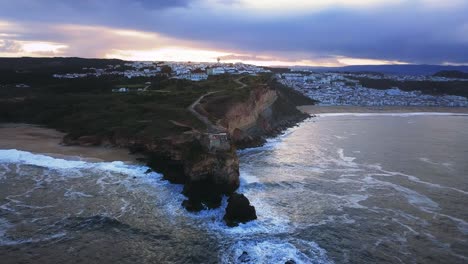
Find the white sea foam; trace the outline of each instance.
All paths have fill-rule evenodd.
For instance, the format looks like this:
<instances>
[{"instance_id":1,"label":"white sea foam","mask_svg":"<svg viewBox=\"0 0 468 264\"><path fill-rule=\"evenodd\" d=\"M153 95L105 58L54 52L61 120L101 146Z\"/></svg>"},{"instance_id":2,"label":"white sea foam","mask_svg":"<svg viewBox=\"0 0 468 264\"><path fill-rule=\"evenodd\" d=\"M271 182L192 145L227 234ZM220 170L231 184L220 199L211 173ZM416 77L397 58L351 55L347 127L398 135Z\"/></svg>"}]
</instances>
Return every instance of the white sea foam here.
<instances>
[{"instance_id":1,"label":"white sea foam","mask_svg":"<svg viewBox=\"0 0 468 264\"><path fill-rule=\"evenodd\" d=\"M64 232L60 232L55 234L44 236L40 238L33 238L17 239L13 239L8 236L7 233L9 229L14 228L14 225L6 220L7 219L0 218L0 246L10 246L28 243L35 243L52 240L58 238L63 237L67 234Z\"/></svg>"},{"instance_id":2,"label":"white sea foam","mask_svg":"<svg viewBox=\"0 0 468 264\"><path fill-rule=\"evenodd\" d=\"M242 240L237 242L229 248L225 254L221 258L221 263L266 263L270 264L280 263L282 264L288 261L294 261L294 263L315 263L319 264L334 263L328 258L325 250L319 247L316 243L302 240L284 241L277 239L272 239L268 240Z\"/></svg>"},{"instance_id":3,"label":"white sea foam","mask_svg":"<svg viewBox=\"0 0 468 264\"><path fill-rule=\"evenodd\" d=\"M435 162L429 159L429 158L422 157L420 158L419 159L419 160L425 163L432 164L430 165L443 166L448 168L454 165L453 164L452 162L440 162L442 163Z\"/></svg>"},{"instance_id":4,"label":"white sea foam","mask_svg":"<svg viewBox=\"0 0 468 264\"><path fill-rule=\"evenodd\" d=\"M358 167L358 164L353 161L357 158L353 157L347 156L344 155L344 150L341 148L340 147L337 151L339 158L338 160L335 160L335 163L342 166L347 167Z\"/></svg>"},{"instance_id":5,"label":"white sea foam","mask_svg":"<svg viewBox=\"0 0 468 264\"><path fill-rule=\"evenodd\" d=\"M286 138L288 137L301 127L300 126L296 126L287 129L281 134L275 137L267 138L265 143L261 146L257 147L243 149L237 151L239 155L255 152L260 152L274 148L279 144ZM307 120L303 122L307 122Z\"/></svg>"},{"instance_id":6,"label":"white sea foam","mask_svg":"<svg viewBox=\"0 0 468 264\"><path fill-rule=\"evenodd\" d=\"M340 139L347 139L347 137L342 136L334 135L335 138Z\"/></svg>"},{"instance_id":7,"label":"white sea foam","mask_svg":"<svg viewBox=\"0 0 468 264\"><path fill-rule=\"evenodd\" d=\"M71 199L84 198L90 198L95 196L92 195L77 191L75 191L71 188L69 188L70 189L67 189L63 196Z\"/></svg>"},{"instance_id":8,"label":"white sea foam","mask_svg":"<svg viewBox=\"0 0 468 264\"><path fill-rule=\"evenodd\" d=\"M6 179L6 174L10 172L12 170L5 164L0 164L2 168L0 171L0 180L2 180Z\"/></svg>"},{"instance_id":9,"label":"white sea foam","mask_svg":"<svg viewBox=\"0 0 468 264\"><path fill-rule=\"evenodd\" d=\"M252 174L241 168L240 171L240 178L242 185L253 183L257 183L260 182L259 178Z\"/></svg>"},{"instance_id":10,"label":"white sea foam","mask_svg":"<svg viewBox=\"0 0 468 264\"><path fill-rule=\"evenodd\" d=\"M139 176L144 175L144 173L149 167L137 165L128 165L121 161L107 162L100 162L96 163L81 161L60 159L40 154L34 154L29 152L12 149L7 150L0 150L0 163L9 163L33 165L35 166L59 170L82 169L98 169L104 171L108 171L134 176Z\"/></svg>"},{"instance_id":11,"label":"white sea foam","mask_svg":"<svg viewBox=\"0 0 468 264\"><path fill-rule=\"evenodd\" d=\"M199 224L210 232L220 233L226 235L234 237L250 236L257 234L268 234L270 235L279 234L291 231L292 227L288 218L279 214L267 203L255 196L250 196L249 193L245 193L253 206L255 206L258 219L256 220L245 223L241 223L235 227L228 227L223 219L225 213L225 209L227 205L227 197L224 197L221 206L218 208L209 210L205 210L195 213L189 213L182 209L181 208L180 203L173 203L177 205L172 214L191 218L201 220Z\"/></svg>"},{"instance_id":12,"label":"white sea foam","mask_svg":"<svg viewBox=\"0 0 468 264\"><path fill-rule=\"evenodd\" d=\"M396 172L385 170L378 164L374 164L372 165L367 165L367 167L378 170L379 171L383 173L381 174L374 174L374 176L400 176L404 177L413 182L425 185L429 187L436 188L451 190L468 196L468 192L457 188L445 186L438 184L425 181L422 180L415 176L399 172Z\"/></svg>"},{"instance_id":13,"label":"white sea foam","mask_svg":"<svg viewBox=\"0 0 468 264\"><path fill-rule=\"evenodd\" d=\"M434 213L434 211L440 209L439 204L433 201L432 199L413 190L391 182L383 181L376 179L370 174L363 179L366 184L373 185L377 185L389 187L398 192L402 194L407 200L411 204L417 208L423 211L430 213Z\"/></svg>"}]
</instances>

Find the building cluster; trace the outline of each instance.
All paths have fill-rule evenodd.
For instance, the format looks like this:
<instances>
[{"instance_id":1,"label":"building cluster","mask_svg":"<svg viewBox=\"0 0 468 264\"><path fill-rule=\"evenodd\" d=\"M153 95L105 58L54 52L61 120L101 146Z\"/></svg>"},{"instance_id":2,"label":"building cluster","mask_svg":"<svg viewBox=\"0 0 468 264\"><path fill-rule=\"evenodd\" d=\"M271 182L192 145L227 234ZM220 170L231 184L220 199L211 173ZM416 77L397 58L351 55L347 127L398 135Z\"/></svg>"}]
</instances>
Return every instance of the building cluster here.
<instances>
[{"instance_id":1,"label":"building cluster","mask_svg":"<svg viewBox=\"0 0 468 264\"><path fill-rule=\"evenodd\" d=\"M121 65L108 65L104 68L99 68L89 67L82 68L83 73L77 73L55 74L53 76L54 78L65 79L69 79L91 77L99 77L107 75L120 75L130 79L130 78L141 77L154 77L163 74L161 71L161 67L158 63L150 62L132 62Z\"/></svg>"},{"instance_id":2,"label":"building cluster","mask_svg":"<svg viewBox=\"0 0 468 264\"><path fill-rule=\"evenodd\" d=\"M350 74L345 74L345 75L357 77L361 78L376 79L386 79L396 81L421 81L438 82L461 81L468 81L467 79L453 78L444 77L431 75L396 75L388 74L366 73L359 74L353 73L348 73Z\"/></svg>"},{"instance_id":3,"label":"building cluster","mask_svg":"<svg viewBox=\"0 0 468 264\"><path fill-rule=\"evenodd\" d=\"M53 78L68 79L91 77L98 77L106 75L120 75L127 78L144 77L154 77L160 75L169 75L177 79L185 79L193 81L198 81L207 79L209 75L234 74L246 74L255 75L259 73L270 72L262 67L240 63L231 64L219 63L213 63L169 62L165 63L149 62L132 62L121 65L108 65L104 68L83 68L81 73L54 74ZM163 70L164 67L168 67L171 71L170 73Z\"/></svg>"},{"instance_id":4,"label":"building cluster","mask_svg":"<svg viewBox=\"0 0 468 264\"><path fill-rule=\"evenodd\" d=\"M291 73L276 74L277 79L283 84L297 90L313 99L318 100L321 105L342 105L365 106L439 106L462 107L468 107L468 99L460 96L450 96L448 95L438 96L423 94L419 91L402 91L397 86L390 89L382 90L363 87L356 78L382 78L389 79L389 76L370 74L336 73L313 73L303 72L297 73L291 72ZM429 76L424 78L420 77L406 76L393 76L394 80L433 81L446 81L451 79L440 77L435 77Z\"/></svg>"},{"instance_id":5,"label":"building cluster","mask_svg":"<svg viewBox=\"0 0 468 264\"><path fill-rule=\"evenodd\" d=\"M244 74L255 75L259 73L270 72L270 71L258 66L244 64L242 63L229 64L215 63L174 63L172 64L168 64L172 69L174 78L181 79L185 79L193 81L198 81L207 79L209 75L236 74Z\"/></svg>"}]
</instances>

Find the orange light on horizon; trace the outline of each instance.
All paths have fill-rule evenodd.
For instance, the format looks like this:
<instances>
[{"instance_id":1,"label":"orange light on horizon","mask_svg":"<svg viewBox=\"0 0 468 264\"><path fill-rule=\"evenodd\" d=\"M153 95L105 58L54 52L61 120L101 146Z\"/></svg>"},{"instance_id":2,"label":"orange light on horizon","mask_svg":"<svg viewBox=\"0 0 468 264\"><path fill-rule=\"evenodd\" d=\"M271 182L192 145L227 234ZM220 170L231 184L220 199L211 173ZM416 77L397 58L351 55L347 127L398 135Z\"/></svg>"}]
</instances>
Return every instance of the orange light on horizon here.
<instances>
[{"instance_id":1,"label":"orange light on horizon","mask_svg":"<svg viewBox=\"0 0 468 264\"><path fill-rule=\"evenodd\" d=\"M106 58L114 58L132 61L151 61L198 62L216 62L218 57L234 55L240 55L230 52L188 48L189 47L164 47L159 49L143 50L113 50L104 56ZM271 56L256 56L260 60L250 59L222 59L222 62L231 63L239 62L261 66L306 66L329 67L333 67L357 65L382 65L409 64L407 62L383 60L337 56L319 60L290 60L283 58L279 58Z\"/></svg>"},{"instance_id":2,"label":"orange light on horizon","mask_svg":"<svg viewBox=\"0 0 468 264\"><path fill-rule=\"evenodd\" d=\"M22 48L23 51L28 53L45 52L51 52L55 53L59 52L64 49L68 48L68 46L63 44L54 43L48 42L21 42Z\"/></svg>"},{"instance_id":3,"label":"orange light on horizon","mask_svg":"<svg viewBox=\"0 0 468 264\"><path fill-rule=\"evenodd\" d=\"M182 62L186 61L203 62L215 62L218 57L227 55L230 53L220 52L218 51L202 50L180 47L164 47L164 48L149 50L113 50L109 53L104 56L107 58L117 58L126 60L147 61L153 61L157 60L162 61L173 61Z\"/></svg>"}]
</instances>

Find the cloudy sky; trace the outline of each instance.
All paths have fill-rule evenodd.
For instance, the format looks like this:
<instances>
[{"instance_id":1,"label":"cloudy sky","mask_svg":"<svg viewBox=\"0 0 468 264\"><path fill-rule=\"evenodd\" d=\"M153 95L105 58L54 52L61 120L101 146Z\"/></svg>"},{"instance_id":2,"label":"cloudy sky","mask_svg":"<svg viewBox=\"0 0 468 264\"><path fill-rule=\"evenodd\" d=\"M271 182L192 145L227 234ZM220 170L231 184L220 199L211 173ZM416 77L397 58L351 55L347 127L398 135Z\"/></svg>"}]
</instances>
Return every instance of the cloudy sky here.
<instances>
[{"instance_id":1,"label":"cloudy sky","mask_svg":"<svg viewBox=\"0 0 468 264\"><path fill-rule=\"evenodd\" d=\"M218 56L224 61L241 61L263 65L314 65L327 66L365 64L419 63L432 64L468 64L468 0L237 0L0 0L0 56L70 56L131 59L136 60L215 61Z\"/></svg>"}]
</instances>

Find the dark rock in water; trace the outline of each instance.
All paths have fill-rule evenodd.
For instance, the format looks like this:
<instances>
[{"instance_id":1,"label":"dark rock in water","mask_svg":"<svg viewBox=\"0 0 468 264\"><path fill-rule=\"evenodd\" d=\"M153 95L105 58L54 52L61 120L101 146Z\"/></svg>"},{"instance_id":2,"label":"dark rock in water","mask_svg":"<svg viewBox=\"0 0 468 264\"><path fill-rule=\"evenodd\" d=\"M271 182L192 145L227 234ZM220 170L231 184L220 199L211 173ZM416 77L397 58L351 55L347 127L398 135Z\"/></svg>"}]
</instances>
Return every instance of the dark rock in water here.
<instances>
[{"instance_id":1,"label":"dark rock in water","mask_svg":"<svg viewBox=\"0 0 468 264\"><path fill-rule=\"evenodd\" d=\"M251 260L251 259L247 252L244 251L241 255L241 256L238 257L238 261L245 263L246 262L250 262Z\"/></svg>"},{"instance_id":2,"label":"dark rock in water","mask_svg":"<svg viewBox=\"0 0 468 264\"><path fill-rule=\"evenodd\" d=\"M226 213L224 219L227 225L231 227L237 226L240 223L245 223L249 221L257 219L256 212L255 208L250 203L248 199L242 194L234 193L229 197L228 201L228 205L226 209Z\"/></svg>"},{"instance_id":3,"label":"dark rock in water","mask_svg":"<svg viewBox=\"0 0 468 264\"><path fill-rule=\"evenodd\" d=\"M152 170L151 169L147 169L145 172L145 174L148 174L152 172Z\"/></svg>"},{"instance_id":4,"label":"dark rock in water","mask_svg":"<svg viewBox=\"0 0 468 264\"><path fill-rule=\"evenodd\" d=\"M205 209L205 206L199 201L195 201L187 199L182 202L182 206L188 211L193 212L198 212Z\"/></svg>"},{"instance_id":5,"label":"dark rock in water","mask_svg":"<svg viewBox=\"0 0 468 264\"><path fill-rule=\"evenodd\" d=\"M286 264L295 264L297 263L293 260L289 260L284 263Z\"/></svg>"},{"instance_id":6,"label":"dark rock in water","mask_svg":"<svg viewBox=\"0 0 468 264\"><path fill-rule=\"evenodd\" d=\"M186 183L184 187L183 194L188 197L188 200L184 201L182 205L189 211L199 211L208 208L212 209L217 208L221 205L223 191L221 187L209 181L201 181L195 182Z\"/></svg>"}]
</instances>

